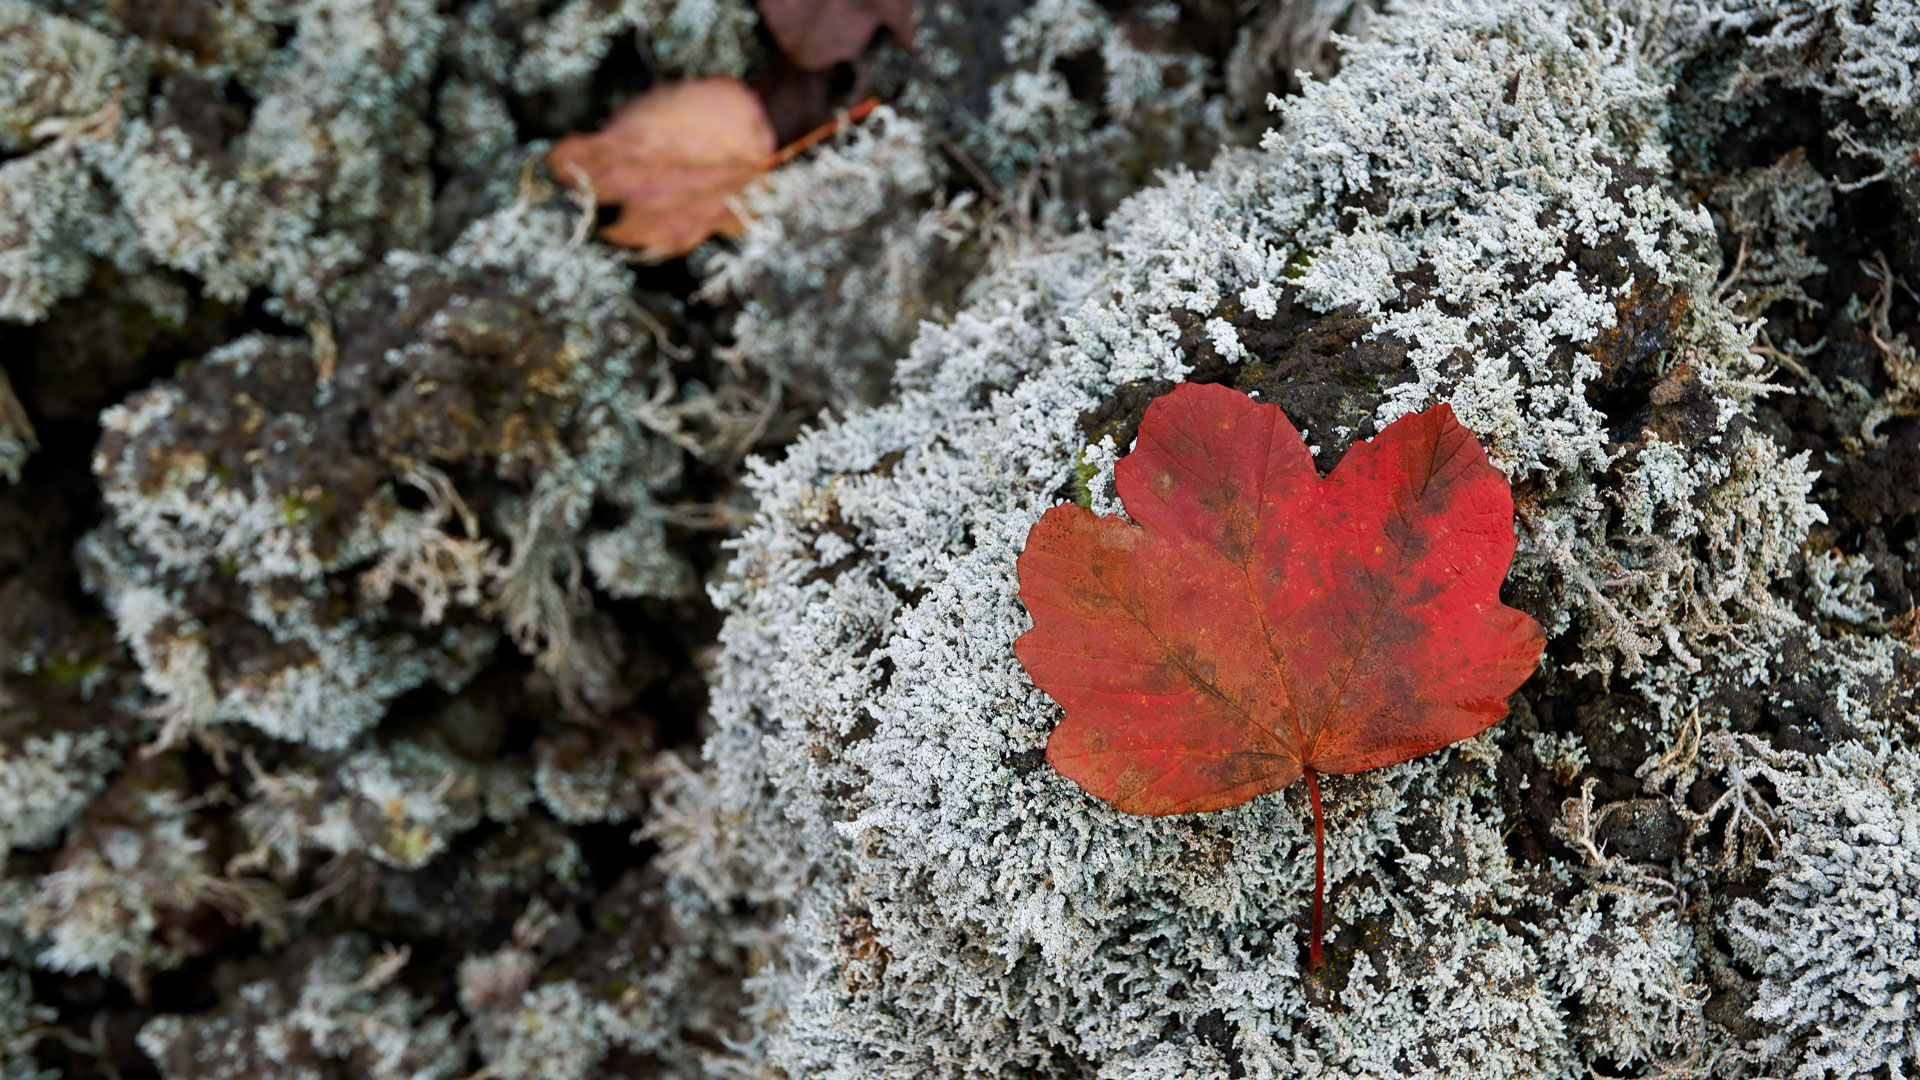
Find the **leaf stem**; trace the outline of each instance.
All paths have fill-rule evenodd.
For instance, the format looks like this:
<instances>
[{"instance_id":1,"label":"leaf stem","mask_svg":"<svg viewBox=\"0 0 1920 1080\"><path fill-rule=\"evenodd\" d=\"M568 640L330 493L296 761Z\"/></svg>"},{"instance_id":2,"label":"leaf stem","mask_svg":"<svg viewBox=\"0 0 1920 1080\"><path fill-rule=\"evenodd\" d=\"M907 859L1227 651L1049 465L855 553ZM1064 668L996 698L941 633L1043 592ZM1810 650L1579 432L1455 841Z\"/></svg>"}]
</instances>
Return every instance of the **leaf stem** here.
<instances>
[{"instance_id":1,"label":"leaf stem","mask_svg":"<svg viewBox=\"0 0 1920 1080\"><path fill-rule=\"evenodd\" d=\"M819 126L768 156L762 170L770 170L788 161L832 135L845 124L858 122L871 113L879 104L878 98L869 98L852 107L843 114Z\"/></svg>"},{"instance_id":2,"label":"leaf stem","mask_svg":"<svg viewBox=\"0 0 1920 1080\"><path fill-rule=\"evenodd\" d=\"M1324 965L1322 945L1325 879L1324 860L1324 816L1317 774L1311 767L1304 767L1303 771L1313 812L1316 866L1309 949L1309 970L1319 971Z\"/></svg>"}]
</instances>

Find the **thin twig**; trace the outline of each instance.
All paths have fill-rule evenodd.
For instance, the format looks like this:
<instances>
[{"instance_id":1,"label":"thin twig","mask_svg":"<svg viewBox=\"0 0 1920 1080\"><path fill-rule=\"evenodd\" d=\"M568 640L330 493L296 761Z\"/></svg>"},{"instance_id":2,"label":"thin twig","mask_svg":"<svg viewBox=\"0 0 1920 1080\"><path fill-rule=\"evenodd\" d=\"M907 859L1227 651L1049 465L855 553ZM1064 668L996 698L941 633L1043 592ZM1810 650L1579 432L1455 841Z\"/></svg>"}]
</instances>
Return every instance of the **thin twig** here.
<instances>
[{"instance_id":1,"label":"thin twig","mask_svg":"<svg viewBox=\"0 0 1920 1080\"><path fill-rule=\"evenodd\" d=\"M819 126L771 154L762 166L763 170L769 171L791 160L820 142L830 137L846 125L859 122L871 113L880 104L876 98L868 98L835 118Z\"/></svg>"}]
</instances>

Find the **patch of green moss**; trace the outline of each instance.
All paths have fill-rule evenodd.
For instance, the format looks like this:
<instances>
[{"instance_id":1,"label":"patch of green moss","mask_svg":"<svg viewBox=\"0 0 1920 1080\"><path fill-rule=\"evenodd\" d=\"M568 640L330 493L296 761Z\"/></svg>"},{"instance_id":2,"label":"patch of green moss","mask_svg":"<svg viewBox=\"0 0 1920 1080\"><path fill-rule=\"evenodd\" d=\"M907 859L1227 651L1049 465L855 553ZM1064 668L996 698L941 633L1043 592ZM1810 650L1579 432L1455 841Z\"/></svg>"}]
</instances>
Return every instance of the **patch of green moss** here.
<instances>
[{"instance_id":1,"label":"patch of green moss","mask_svg":"<svg viewBox=\"0 0 1920 1080\"><path fill-rule=\"evenodd\" d=\"M330 501L329 497L323 494L318 498L310 500L289 492L279 499L279 506L284 522L290 526L298 526L310 520L317 514L325 511Z\"/></svg>"},{"instance_id":2,"label":"patch of green moss","mask_svg":"<svg viewBox=\"0 0 1920 1080\"><path fill-rule=\"evenodd\" d=\"M68 687L84 685L99 675L104 666L98 659L71 654L56 654L46 658L44 670L46 677L55 684Z\"/></svg>"},{"instance_id":3,"label":"patch of green moss","mask_svg":"<svg viewBox=\"0 0 1920 1080\"><path fill-rule=\"evenodd\" d=\"M1084 507L1091 507L1092 500L1091 485L1098 472L1098 468L1082 455L1075 463L1071 482L1074 494L1074 501Z\"/></svg>"}]
</instances>

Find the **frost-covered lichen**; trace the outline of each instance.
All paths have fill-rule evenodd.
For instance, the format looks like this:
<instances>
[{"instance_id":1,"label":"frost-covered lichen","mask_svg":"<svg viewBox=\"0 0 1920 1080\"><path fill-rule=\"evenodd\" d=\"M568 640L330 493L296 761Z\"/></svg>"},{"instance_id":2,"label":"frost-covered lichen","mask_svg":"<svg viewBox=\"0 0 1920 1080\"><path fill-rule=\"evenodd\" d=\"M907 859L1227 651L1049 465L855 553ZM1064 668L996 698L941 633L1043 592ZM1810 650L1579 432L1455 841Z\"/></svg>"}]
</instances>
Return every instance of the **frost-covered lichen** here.
<instances>
[{"instance_id":1,"label":"frost-covered lichen","mask_svg":"<svg viewBox=\"0 0 1920 1080\"><path fill-rule=\"evenodd\" d=\"M1178 5L1140 5L1118 17L1089 0L1049 0L1025 5L942 2L917 4L915 53L883 56L875 66L888 102L942 130L962 166L984 174L993 194L1042 225L1073 229L1082 215L1103 215L1126 193L1151 180L1156 169L1204 163L1226 135L1229 106L1220 92L1221 73L1192 47ZM1097 70L1102 81L1097 102L1076 93L1067 73L1074 68Z\"/></svg>"},{"instance_id":2,"label":"frost-covered lichen","mask_svg":"<svg viewBox=\"0 0 1920 1080\"><path fill-rule=\"evenodd\" d=\"M621 1063L640 1058L657 1063L658 1075L690 1078L728 1072L742 1064L732 1045L747 1036L738 1021L738 987L746 956L725 939L724 922L696 896L663 885L658 875L635 872L624 876L595 903L586 927L537 904L515 922L512 946L464 961L458 973L459 1001L471 1020L487 1070L505 1080L583 1080L620 1070Z\"/></svg>"},{"instance_id":3,"label":"frost-covered lichen","mask_svg":"<svg viewBox=\"0 0 1920 1080\"><path fill-rule=\"evenodd\" d=\"M1723 217L1723 230L1737 241L1733 264L1720 285L1747 316L1758 315L1784 300L1805 310L1814 305L1800 284L1827 268L1806 252L1815 231L1830 221L1834 198L1833 184L1809 164L1803 151L1794 151L1765 167L1746 170L1722 182L1713 192L1716 211Z\"/></svg>"},{"instance_id":4,"label":"frost-covered lichen","mask_svg":"<svg viewBox=\"0 0 1920 1080\"><path fill-rule=\"evenodd\" d=\"M1289 102L1259 152L1223 150L1205 174L1180 174L1118 206L1100 232L1033 246L988 271L949 324L924 327L894 375L894 402L815 432L753 477L761 508L716 596L727 611L705 779L677 788L657 829L670 867L717 896L789 897L779 967L753 982L768 1065L813 1076L1042 1075L1384 1075L1567 1076L1598 1062L1738 1070L1747 1059L1705 1005L1705 946L1675 890L1724 884L1736 867L1707 860L1681 874L1583 871L1505 841L1529 783L1564 784L1586 767L1623 779L1698 722L1751 724L1755 696L1809 684L1804 643L1831 657L1830 616L1802 611L1809 540L1826 516L1813 497L1817 463L1756 420L1772 367L1726 285L1721 236L1710 214L1676 188L1664 88L1681 71L1669 25L1594 4L1403 7L1343 49L1341 72ZM1013 564L1031 522L1056 499L1098 496L1147 399L1191 377L1228 382L1286 406L1328 467L1345 446L1405 413L1447 399L1518 486L1516 593L1555 638L1538 695L1569 715L1609 687L1632 708L1577 721L1584 747L1539 772L1476 788L1482 758L1507 736L1329 790L1335 969L1326 977L1301 971L1296 925L1311 862L1297 794L1189 820L1128 819L1091 800L1044 767L1039 751L1058 714L1011 655L1024 628ZM1043 70L991 97L979 146L1030 127L1069 147L1084 137ZM1101 29L1074 4L1033 9L1054 30L1004 44L1068 53ZM1821 185L1790 174L1767 182L1795 193L1766 238L1818 221ZM1634 859L1692 858L1676 837L1636 842ZM1729 188L1722 206L1774 213ZM1850 674L1828 690L1859 696L1869 685Z\"/></svg>"},{"instance_id":5,"label":"frost-covered lichen","mask_svg":"<svg viewBox=\"0 0 1920 1080\"><path fill-rule=\"evenodd\" d=\"M0 477L9 482L17 482L24 462L38 446L33 425L15 394L4 371L0 369Z\"/></svg>"},{"instance_id":6,"label":"frost-covered lichen","mask_svg":"<svg viewBox=\"0 0 1920 1080\"><path fill-rule=\"evenodd\" d=\"M1843 154L1856 160L1868 175L1855 183L1890 182L1911 213L1920 212L1920 174L1910 150L1920 132L1920 86L1913 73L1920 62L1920 7L1907 0L1860 5L1838 0L1802 0L1764 4L1735 0L1690 0L1673 9L1671 27L1689 52L1717 53L1715 97L1729 119L1766 107L1788 91L1815 94L1837 108L1829 122Z\"/></svg>"},{"instance_id":7,"label":"frost-covered lichen","mask_svg":"<svg viewBox=\"0 0 1920 1080\"><path fill-rule=\"evenodd\" d=\"M476 223L444 257L394 253L344 318L341 332L310 341L254 335L214 352L189 372L108 410L95 463L114 521L85 542L91 585L109 607L176 733L239 719L279 737L337 749L377 721L392 698L431 680L452 690L470 678L502 632L539 659L567 693L596 697L618 680L589 625L583 570L614 596L672 596L688 587L688 569L664 549L657 498L679 482L681 450L642 422L657 379L647 324L618 262L569 247L570 219L515 206ZM629 538L639 548L620 561L589 556L609 539ZM603 525L588 521L596 502L614 511ZM469 477L463 493L448 473Z\"/></svg>"},{"instance_id":8,"label":"frost-covered lichen","mask_svg":"<svg viewBox=\"0 0 1920 1080\"><path fill-rule=\"evenodd\" d=\"M1683 1060L1704 1041L1702 1008L1707 998L1694 931L1680 907L1681 893L1657 879L1606 881L1583 892L1559 915L1543 946L1553 956L1561 992L1576 1000L1573 1017L1584 1058L1609 1060L1625 1067Z\"/></svg>"},{"instance_id":9,"label":"frost-covered lichen","mask_svg":"<svg viewBox=\"0 0 1920 1080\"><path fill-rule=\"evenodd\" d=\"M753 38L755 18L751 4L740 0L571 0L551 6L521 32L521 53L510 62L512 84L522 93L563 88L577 89L588 80L614 45L624 37L647 41L663 71L679 76L743 74L759 49ZM467 16L468 23L482 28L525 5L512 0L489 0L472 6Z\"/></svg>"},{"instance_id":10,"label":"frost-covered lichen","mask_svg":"<svg viewBox=\"0 0 1920 1080\"><path fill-rule=\"evenodd\" d=\"M948 174L935 134L920 124L883 109L840 145L775 172L746 198L749 226L738 247L714 253L707 263L704 296L740 298L742 308L733 326L736 353L744 360L774 374L796 394L820 394L813 384L824 380L829 401L877 401L896 360L925 320L946 320L979 260L964 249L979 242L979 212L968 195L950 203L940 190Z\"/></svg>"},{"instance_id":11,"label":"frost-covered lichen","mask_svg":"<svg viewBox=\"0 0 1920 1080\"><path fill-rule=\"evenodd\" d=\"M349 935L306 943L270 971L258 971L216 1012L189 1017L164 1016L148 1022L139 1032L139 1045L169 1080L233 1080L268 1075L296 1080L318 1080L343 1073L375 1080L450 1080L461 1075L465 1051L451 1015L432 1012L420 996L395 981L406 971L408 951L390 946L378 954L364 937Z\"/></svg>"},{"instance_id":12,"label":"frost-covered lichen","mask_svg":"<svg viewBox=\"0 0 1920 1080\"><path fill-rule=\"evenodd\" d=\"M144 993L149 975L203 953L210 945L193 920L217 911L245 924L273 920L275 895L263 887L225 877L212 847L209 827L196 813L203 807L168 766L149 766L123 775L74 828L53 868L39 877L22 903L4 919L25 936L36 964L52 971L109 973Z\"/></svg>"},{"instance_id":13,"label":"frost-covered lichen","mask_svg":"<svg viewBox=\"0 0 1920 1080\"><path fill-rule=\"evenodd\" d=\"M33 1048L47 1032L54 1018L54 1011L34 1001L25 972L7 965L0 967L0 1076L8 1080L49 1080L57 1074L39 1067L32 1054Z\"/></svg>"},{"instance_id":14,"label":"frost-covered lichen","mask_svg":"<svg viewBox=\"0 0 1920 1080\"><path fill-rule=\"evenodd\" d=\"M916 2L913 43L887 36L833 72L801 72L782 59L749 0L0 0L0 1074L542 1079L604 1076L1059 1077L1805 1078L1914 1070L1907 826L1920 733L1920 381L1912 2L1579 1ZM1058 778L1041 753L1058 714L1010 653L1026 623L1013 563L1037 515L1069 498L1105 512L1145 404L1179 380L1226 382L1288 410L1323 468L1402 413L1450 400L1515 484L1520 554L1505 596L1552 630L1544 665L1489 734L1402 767L1328 781L1328 969L1303 971L1313 841L1299 790L1198 819L1127 819ZM742 75L789 139L872 94L884 103L745 192L746 235L667 266L640 266L592 239L595 218L541 167L546 146L666 79Z\"/></svg>"},{"instance_id":15,"label":"frost-covered lichen","mask_svg":"<svg viewBox=\"0 0 1920 1080\"><path fill-rule=\"evenodd\" d=\"M889 104L833 149L776 171L744 200L750 223L741 245L706 258L703 296L740 302L730 354L771 372L788 394L839 406L879 402L893 367L924 321L945 322L961 302L964 288L994 252L1016 249L1035 233L1078 228L1162 169L1205 162L1228 133L1230 108L1220 90L1220 65L1194 49L1175 5L1148 5L1118 18L1085 0L1053 0L1033 5L922 4L918 8L915 52L881 54L875 64ZM1065 70L1075 64L1099 73L1096 94L1073 86ZM975 187L954 198L947 193L956 183Z\"/></svg>"},{"instance_id":16,"label":"frost-covered lichen","mask_svg":"<svg viewBox=\"0 0 1920 1080\"><path fill-rule=\"evenodd\" d=\"M10 747L0 762L0 806L7 810L0 822L0 857L16 848L43 846L55 840L69 821L104 787L106 774L119 762L109 734L97 731L77 735L62 731L43 736L29 735Z\"/></svg>"},{"instance_id":17,"label":"frost-covered lichen","mask_svg":"<svg viewBox=\"0 0 1920 1080\"><path fill-rule=\"evenodd\" d=\"M71 155L44 153L0 162L0 319L28 323L43 318L55 303L79 293L93 272L85 225L102 208L80 182L84 170Z\"/></svg>"},{"instance_id":18,"label":"frost-covered lichen","mask_svg":"<svg viewBox=\"0 0 1920 1080\"><path fill-rule=\"evenodd\" d=\"M1739 900L1726 918L1734 952L1762 975L1752 1015L1771 1028L1757 1046L1775 1076L1812 1080L1869 1075L1881 1070L1898 1077L1920 1068L1920 850L1920 756L1909 750L1883 755L1858 745L1846 745L1796 767L1766 769L1779 799L1784 835L1770 863L1765 898Z\"/></svg>"},{"instance_id":19,"label":"frost-covered lichen","mask_svg":"<svg viewBox=\"0 0 1920 1080\"><path fill-rule=\"evenodd\" d=\"M81 149L116 127L128 85L143 78L138 61L110 37L77 22L55 16L23 0L8 0L0 5L0 69L10 73L0 91L0 179L0 321L34 322L44 317L53 304L79 293L90 277L94 257L111 255L131 238L125 219L110 219L105 199L92 182Z\"/></svg>"},{"instance_id":20,"label":"frost-covered lichen","mask_svg":"<svg viewBox=\"0 0 1920 1080\"><path fill-rule=\"evenodd\" d=\"M756 51L752 5L739 0L638 0L610 5L582 0L548 11L512 0L450 6L430 0L295 0L264 4L158 3L56 13L60 8L9 0L0 7L0 67L11 74L0 94L0 149L14 156L0 165L0 320L35 321L86 286L99 259L128 270L154 265L193 276L211 297L237 302L262 289L267 307L298 325L337 310L348 279L392 248L424 248L436 224L436 162L454 170L510 172L526 154L507 94L538 95L563 124L585 122L585 91L617 42L644 34L656 59L677 73L743 72ZM459 75L436 87L443 58Z\"/></svg>"},{"instance_id":21,"label":"frost-covered lichen","mask_svg":"<svg viewBox=\"0 0 1920 1080\"><path fill-rule=\"evenodd\" d=\"M252 846L235 861L240 867L269 869L287 878L296 877L310 851L334 859L367 857L382 865L408 870L421 868L444 853L452 839L475 827L485 814L509 821L520 817L526 808L525 779L504 770L483 771L432 744L406 742L372 745L330 766L324 776L308 771L256 774L257 795L240 811L240 822Z\"/></svg>"}]
</instances>

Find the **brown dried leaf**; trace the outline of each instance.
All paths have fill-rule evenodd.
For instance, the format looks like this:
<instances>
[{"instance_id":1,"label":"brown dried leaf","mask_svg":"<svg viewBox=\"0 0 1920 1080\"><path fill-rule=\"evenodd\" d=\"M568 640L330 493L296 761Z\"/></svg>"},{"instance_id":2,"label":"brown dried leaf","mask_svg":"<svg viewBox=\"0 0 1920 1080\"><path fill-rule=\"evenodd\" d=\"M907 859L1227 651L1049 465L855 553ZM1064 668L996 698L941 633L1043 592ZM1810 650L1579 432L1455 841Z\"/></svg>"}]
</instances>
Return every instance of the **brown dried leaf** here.
<instances>
[{"instance_id":1,"label":"brown dried leaf","mask_svg":"<svg viewBox=\"0 0 1920 1080\"><path fill-rule=\"evenodd\" d=\"M758 96L740 80L722 77L661 85L623 107L603 130L593 135L571 135L559 141L549 153L549 168L564 183L589 186L598 202L621 204L621 216L600 234L607 242L640 250L650 259L665 260L686 254L712 235L738 236L744 227L728 203L770 166L777 140Z\"/></svg>"},{"instance_id":2,"label":"brown dried leaf","mask_svg":"<svg viewBox=\"0 0 1920 1080\"><path fill-rule=\"evenodd\" d=\"M884 26L904 45L911 49L914 37L914 0L759 0L758 6L763 19L781 50L798 66L807 70L822 70L861 55L880 26Z\"/></svg>"}]
</instances>

